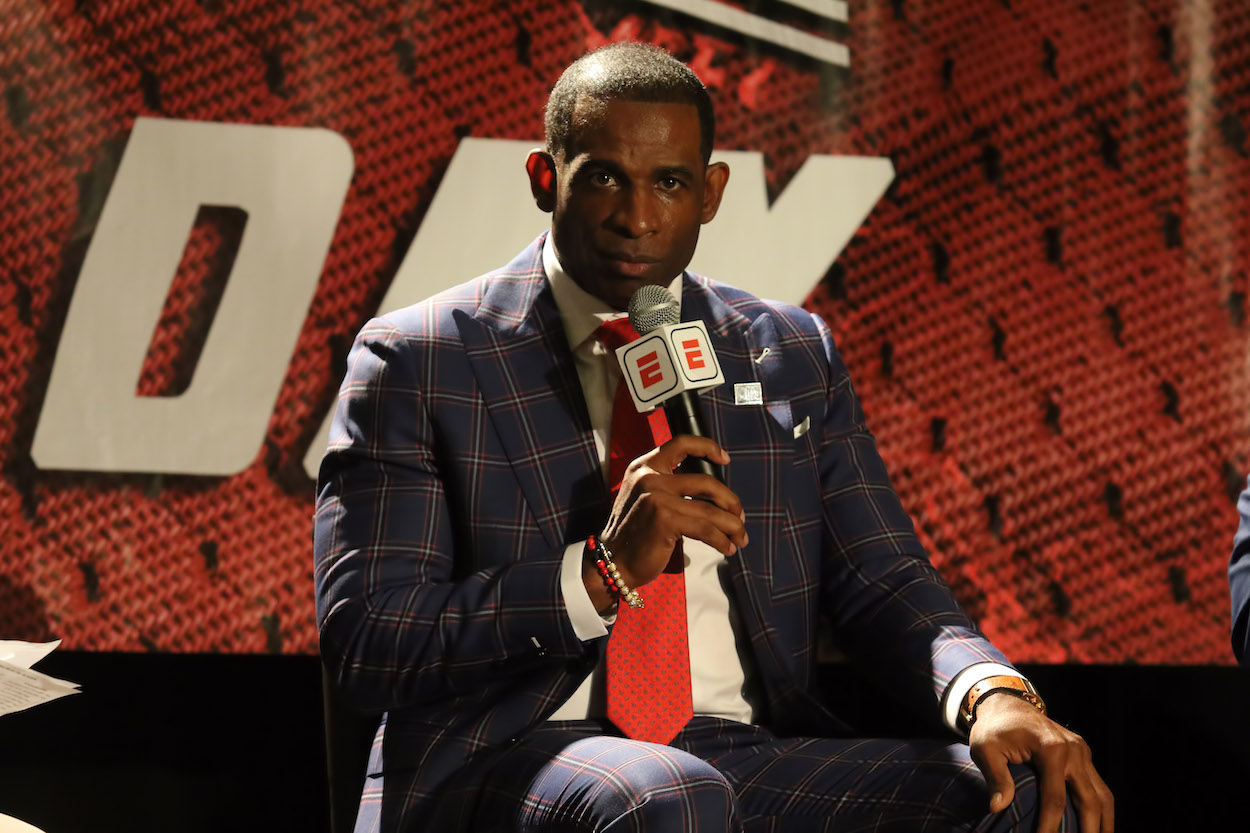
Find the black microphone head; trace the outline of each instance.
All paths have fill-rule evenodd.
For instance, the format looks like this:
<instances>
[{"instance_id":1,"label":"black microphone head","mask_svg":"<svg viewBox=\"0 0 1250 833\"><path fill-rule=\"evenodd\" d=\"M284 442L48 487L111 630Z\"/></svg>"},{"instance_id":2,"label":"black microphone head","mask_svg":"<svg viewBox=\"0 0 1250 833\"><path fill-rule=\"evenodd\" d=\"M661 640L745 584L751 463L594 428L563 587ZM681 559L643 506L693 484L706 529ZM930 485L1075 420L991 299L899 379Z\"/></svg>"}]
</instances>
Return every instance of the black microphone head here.
<instances>
[{"instance_id":1,"label":"black microphone head","mask_svg":"<svg viewBox=\"0 0 1250 833\"><path fill-rule=\"evenodd\" d=\"M632 296L628 304L628 316L631 324L640 335L645 335L658 327L678 323L680 316L678 300L666 287L657 285L645 285L637 290Z\"/></svg>"}]
</instances>

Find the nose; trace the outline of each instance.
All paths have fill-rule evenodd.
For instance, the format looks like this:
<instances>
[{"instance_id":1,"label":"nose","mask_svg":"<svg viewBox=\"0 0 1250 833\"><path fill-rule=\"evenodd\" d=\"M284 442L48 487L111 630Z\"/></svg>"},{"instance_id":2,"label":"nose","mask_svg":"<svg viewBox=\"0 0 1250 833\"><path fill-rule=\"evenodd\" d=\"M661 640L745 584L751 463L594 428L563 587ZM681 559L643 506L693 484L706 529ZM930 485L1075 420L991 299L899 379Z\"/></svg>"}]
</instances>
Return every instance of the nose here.
<instances>
[{"instance_id":1,"label":"nose","mask_svg":"<svg viewBox=\"0 0 1250 833\"><path fill-rule=\"evenodd\" d=\"M621 189L608 220L611 229L624 236L632 238L641 237L655 230L658 225L657 207L651 194L645 189L629 187Z\"/></svg>"}]
</instances>

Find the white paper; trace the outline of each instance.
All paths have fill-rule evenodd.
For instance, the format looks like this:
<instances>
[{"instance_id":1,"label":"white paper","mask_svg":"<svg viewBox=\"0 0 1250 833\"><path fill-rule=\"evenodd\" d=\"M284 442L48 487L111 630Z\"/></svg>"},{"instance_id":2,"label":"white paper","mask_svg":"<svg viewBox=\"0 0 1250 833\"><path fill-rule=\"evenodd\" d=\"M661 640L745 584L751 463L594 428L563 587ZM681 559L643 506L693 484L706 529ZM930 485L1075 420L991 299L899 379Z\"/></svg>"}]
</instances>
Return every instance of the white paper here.
<instances>
[{"instance_id":1,"label":"white paper","mask_svg":"<svg viewBox=\"0 0 1250 833\"><path fill-rule=\"evenodd\" d=\"M41 643L33 643L15 640L0 640L0 662L6 662L20 667L29 669L37 662L45 657L61 644L60 639L51 642Z\"/></svg>"},{"instance_id":2,"label":"white paper","mask_svg":"<svg viewBox=\"0 0 1250 833\"><path fill-rule=\"evenodd\" d=\"M0 716L24 710L72 694L80 693L78 684L57 679L33 670L29 666L46 656L59 644L59 640L54 642L39 644L8 640L0 640Z\"/></svg>"}]
</instances>

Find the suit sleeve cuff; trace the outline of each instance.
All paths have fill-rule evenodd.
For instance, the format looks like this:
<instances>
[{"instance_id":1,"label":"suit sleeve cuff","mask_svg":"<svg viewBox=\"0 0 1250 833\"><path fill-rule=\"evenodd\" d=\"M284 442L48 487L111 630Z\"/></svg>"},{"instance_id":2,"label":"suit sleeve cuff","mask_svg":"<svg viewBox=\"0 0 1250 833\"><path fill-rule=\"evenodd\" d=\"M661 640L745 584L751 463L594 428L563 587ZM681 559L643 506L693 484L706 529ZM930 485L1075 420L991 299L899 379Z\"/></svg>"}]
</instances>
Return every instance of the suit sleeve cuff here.
<instances>
[{"instance_id":1,"label":"suit sleeve cuff","mask_svg":"<svg viewBox=\"0 0 1250 833\"><path fill-rule=\"evenodd\" d=\"M575 634L580 640L587 641L608 635L607 625L614 621L614 615L610 621L599 615L586 591L582 577L582 565L585 542L577 542L566 547L562 563L561 588L567 613Z\"/></svg>"},{"instance_id":2,"label":"suit sleeve cuff","mask_svg":"<svg viewBox=\"0 0 1250 833\"><path fill-rule=\"evenodd\" d=\"M999 663L985 662L969 666L954 677L948 686L943 698L943 721L950 729L960 734L965 734L959 726L958 721L960 708L972 687L988 677L1003 675L1025 679L1016 669Z\"/></svg>"}]
</instances>

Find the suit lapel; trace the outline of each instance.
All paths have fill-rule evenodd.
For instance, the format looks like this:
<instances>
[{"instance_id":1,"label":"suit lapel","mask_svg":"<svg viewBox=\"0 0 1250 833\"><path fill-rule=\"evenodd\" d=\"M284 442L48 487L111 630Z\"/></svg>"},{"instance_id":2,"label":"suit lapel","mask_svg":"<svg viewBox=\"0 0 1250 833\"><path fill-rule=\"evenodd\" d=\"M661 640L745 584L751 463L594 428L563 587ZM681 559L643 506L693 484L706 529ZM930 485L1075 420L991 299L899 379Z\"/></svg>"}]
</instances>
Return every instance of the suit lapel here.
<instances>
[{"instance_id":1,"label":"suit lapel","mask_svg":"<svg viewBox=\"0 0 1250 833\"><path fill-rule=\"evenodd\" d=\"M726 483L738 494L745 508L750 545L728 561L733 607L740 619L769 698L773 727L811 730L811 720L819 721L830 734L846 734L850 729L809 692L811 668L799 660L795 645L814 645L815 633L811 600L806 598L817 578L808 574L817 560L801 552L801 543L794 535L789 498L783 489L796 487L796 480L781 475L794 465L795 446L793 417L789 401L784 398L793 385L786 383L787 360L773 316L765 311L752 321L734 309L714 292L688 277L683 287L683 320L703 319L727 381L701 398L708 428L732 456ZM764 405L735 405L734 385L740 383L760 383ZM801 654L810 661L812 650Z\"/></svg>"},{"instance_id":2,"label":"suit lapel","mask_svg":"<svg viewBox=\"0 0 1250 833\"><path fill-rule=\"evenodd\" d=\"M778 493L780 461L775 447L761 444L760 437L768 437L773 429L767 422L767 413L758 406L735 405L735 385L763 382L760 365L752 361L763 346L775 341L771 318L766 313L753 322L699 283L688 279L683 287L682 320L702 320L708 327L710 340L725 377L724 384L702 395L700 403L712 437L718 440L735 459L726 472L727 483L739 496L748 514L748 532L761 554L775 552L776 524L768 522L777 511L781 497ZM755 568L763 573L762 578L766 581L768 564L756 564ZM761 521L761 525L751 525L752 517ZM741 452L741 467L735 454Z\"/></svg>"},{"instance_id":3,"label":"suit lapel","mask_svg":"<svg viewBox=\"0 0 1250 833\"><path fill-rule=\"evenodd\" d=\"M597 460L589 419L575 366L541 262L542 237L508 266L493 275L476 316L457 314L457 324L486 409L540 531L549 546L555 549L597 530L606 512L607 496Z\"/></svg>"},{"instance_id":4,"label":"suit lapel","mask_svg":"<svg viewBox=\"0 0 1250 833\"><path fill-rule=\"evenodd\" d=\"M704 320L726 382L699 398L710 434L724 446L733 459L726 473L726 482L739 497L747 514L747 528L751 543L739 556L729 559L728 564L738 612L751 639L755 656L766 674L783 656L777 648L770 583L774 557L779 543L779 513L783 511L783 496L779 494L781 459L775 446L761 446L758 439L771 431L766 411L758 406L738 406L734 400L735 384L763 382L759 365L753 359L774 336L770 317L766 314L752 322L698 282L688 278L683 286L682 320Z\"/></svg>"}]
</instances>

